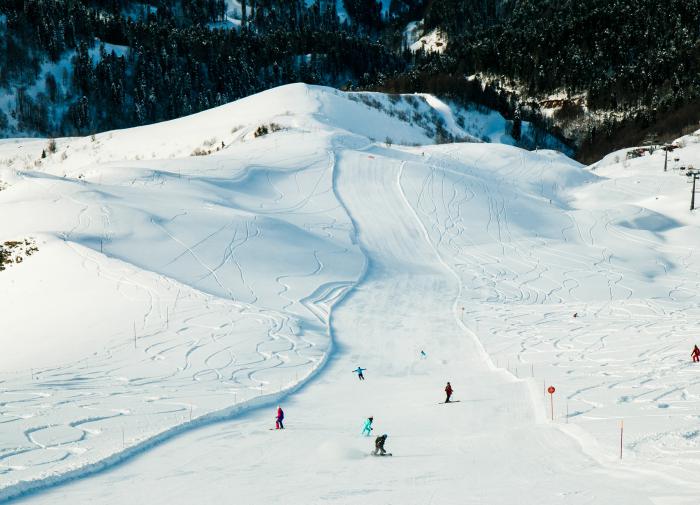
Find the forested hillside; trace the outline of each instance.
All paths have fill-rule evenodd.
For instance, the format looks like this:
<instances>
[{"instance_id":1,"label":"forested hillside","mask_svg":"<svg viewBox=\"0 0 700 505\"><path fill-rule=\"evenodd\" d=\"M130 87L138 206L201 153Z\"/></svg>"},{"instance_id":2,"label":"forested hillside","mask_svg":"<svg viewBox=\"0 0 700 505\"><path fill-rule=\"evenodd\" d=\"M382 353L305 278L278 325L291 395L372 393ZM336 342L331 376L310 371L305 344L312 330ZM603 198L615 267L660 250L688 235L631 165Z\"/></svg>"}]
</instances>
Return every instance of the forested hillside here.
<instances>
[{"instance_id":1,"label":"forested hillside","mask_svg":"<svg viewBox=\"0 0 700 505\"><path fill-rule=\"evenodd\" d=\"M301 1L259 1L245 22L246 29L214 29L208 24L222 19L226 9L222 1L179 0L154 2L147 10L128 0L85 1L63 0L16 0L2 2L4 46L0 52L0 86L16 88L16 104L10 104L17 130L66 135L155 122L194 113L280 84L297 81L342 83L349 80L368 85L377 71L396 72L403 69L400 58L375 39L340 28L334 4L317 2L307 9ZM38 93L30 93L37 79L41 81ZM59 65L64 58L69 58L71 65ZM9 121L0 119L0 127Z\"/></svg>"},{"instance_id":2,"label":"forested hillside","mask_svg":"<svg viewBox=\"0 0 700 505\"><path fill-rule=\"evenodd\" d=\"M578 134L584 142L592 143L597 135L614 136L623 125L628 134L636 130L639 135L653 133L676 135L682 133L682 126L697 126L700 91L700 0L612 0L558 1L542 0L474 2L481 7L471 11L465 1L443 0L436 3L426 22L445 29L451 42L442 73L463 69L467 72L483 72L514 81L525 96L542 97L558 92L563 99L585 93L585 100L568 102L568 108L558 114L565 122L583 114L580 104L594 111L615 111L598 121L592 121ZM674 120L680 129L674 132L670 125ZM633 142L640 139L628 138L622 142ZM653 126L661 122L659 129L656 133Z\"/></svg>"},{"instance_id":3,"label":"forested hillside","mask_svg":"<svg viewBox=\"0 0 700 505\"><path fill-rule=\"evenodd\" d=\"M615 147L618 142L634 143L651 134L674 135L698 123L700 105L700 0L588 0L582 1L518 0L156 0L145 3L128 0L0 0L0 130L10 134L70 135L155 122L189 114L281 84L297 81L391 91L427 91L494 108L515 122L524 117L562 136L580 148L583 157L595 155L600 146ZM435 30L447 40L444 52L409 51L404 31L409 22L421 22L421 34Z\"/></svg>"}]
</instances>

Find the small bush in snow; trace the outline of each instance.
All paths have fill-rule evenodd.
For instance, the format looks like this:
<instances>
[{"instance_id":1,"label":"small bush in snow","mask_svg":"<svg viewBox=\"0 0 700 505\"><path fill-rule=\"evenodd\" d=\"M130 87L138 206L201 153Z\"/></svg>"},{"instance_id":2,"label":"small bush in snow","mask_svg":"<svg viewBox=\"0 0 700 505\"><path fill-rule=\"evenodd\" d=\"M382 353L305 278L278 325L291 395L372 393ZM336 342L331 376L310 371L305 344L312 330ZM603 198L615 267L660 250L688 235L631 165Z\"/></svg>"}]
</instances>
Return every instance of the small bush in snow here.
<instances>
[{"instance_id":1,"label":"small bush in snow","mask_svg":"<svg viewBox=\"0 0 700 505\"><path fill-rule=\"evenodd\" d=\"M267 134L272 133L283 130L284 128L278 124L272 123L268 125L262 125L258 127L254 133L254 137L256 138L267 135Z\"/></svg>"},{"instance_id":2,"label":"small bush in snow","mask_svg":"<svg viewBox=\"0 0 700 505\"><path fill-rule=\"evenodd\" d=\"M52 154L56 153L57 151L57 145L55 139L51 138L48 142L47 147L47 151Z\"/></svg>"},{"instance_id":3,"label":"small bush in snow","mask_svg":"<svg viewBox=\"0 0 700 505\"><path fill-rule=\"evenodd\" d=\"M6 265L23 263L25 257L30 257L33 253L39 251L33 239L26 239L22 241L7 241L0 245L0 272L6 269Z\"/></svg>"},{"instance_id":4,"label":"small bush in snow","mask_svg":"<svg viewBox=\"0 0 700 505\"><path fill-rule=\"evenodd\" d=\"M196 147L191 154L191 156L205 156L211 154L211 150L206 150L200 147Z\"/></svg>"},{"instance_id":5,"label":"small bush in snow","mask_svg":"<svg viewBox=\"0 0 700 505\"><path fill-rule=\"evenodd\" d=\"M393 142L394 141L390 138L392 137L387 136L385 140L386 147L389 148L392 146Z\"/></svg>"}]
</instances>

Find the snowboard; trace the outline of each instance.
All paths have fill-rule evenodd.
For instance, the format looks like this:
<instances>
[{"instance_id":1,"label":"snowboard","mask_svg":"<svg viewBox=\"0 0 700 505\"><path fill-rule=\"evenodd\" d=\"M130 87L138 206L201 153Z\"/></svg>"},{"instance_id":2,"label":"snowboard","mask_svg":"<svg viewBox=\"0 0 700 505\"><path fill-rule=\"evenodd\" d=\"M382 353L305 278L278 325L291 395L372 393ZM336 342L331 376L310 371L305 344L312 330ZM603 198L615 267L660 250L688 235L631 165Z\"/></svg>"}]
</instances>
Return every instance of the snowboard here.
<instances>
[{"instance_id":1,"label":"snowboard","mask_svg":"<svg viewBox=\"0 0 700 505\"><path fill-rule=\"evenodd\" d=\"M378 454L370 453L370 455L379 457L382 456L392 456L392 453Z\"/></svg>"}]
</instances>

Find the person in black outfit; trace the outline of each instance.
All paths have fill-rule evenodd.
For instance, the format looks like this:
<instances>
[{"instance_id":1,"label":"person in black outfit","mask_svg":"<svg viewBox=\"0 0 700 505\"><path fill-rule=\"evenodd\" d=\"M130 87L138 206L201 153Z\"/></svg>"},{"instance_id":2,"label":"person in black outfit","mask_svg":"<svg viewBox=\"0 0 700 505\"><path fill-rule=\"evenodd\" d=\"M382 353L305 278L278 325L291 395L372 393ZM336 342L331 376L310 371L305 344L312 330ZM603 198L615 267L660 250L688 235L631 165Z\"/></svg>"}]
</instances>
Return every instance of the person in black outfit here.
<instances>
[{"instance_id":1,"label":"person in black outfit","mask_svg":"<svg viewBox=\"0 0 700 505\"><path fill-rule=\"evenodd\" d=\"M386 453L386 449L385 451L384 446L387 436L388 435L384 434L383 435L376 438L375 443L375 449L373 452L374 456L380 453L380 455L385 455Z\"/></svg>"}]
</instances>

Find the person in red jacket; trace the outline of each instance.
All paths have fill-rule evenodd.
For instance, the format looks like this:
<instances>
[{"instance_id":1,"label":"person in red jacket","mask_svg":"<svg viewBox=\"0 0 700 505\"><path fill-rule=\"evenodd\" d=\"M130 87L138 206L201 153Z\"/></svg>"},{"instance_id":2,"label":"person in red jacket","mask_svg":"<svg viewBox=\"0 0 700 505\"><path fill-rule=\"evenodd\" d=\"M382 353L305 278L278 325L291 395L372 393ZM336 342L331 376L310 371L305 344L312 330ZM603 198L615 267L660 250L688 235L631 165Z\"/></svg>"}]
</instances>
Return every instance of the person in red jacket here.
<instances>
[{"instance_id":1,"label":"person in red jacket","mask_svg":"<svg viewBox=\"0 0 700 505\"><path fill-rule=\"evenodd\" d=\"M284 417L284 413L280 406L277 407L276 424L276 429L284 429L283 421Z\"/></svg>"},{"instance_id":2,"label":"person in red jacket","mask_svg":"<svg viewBox=\"0 0 700 505\"><path fill-rule=\"evenodd\" d=\"M450 382L447 382L447 384L445 388L446 398L445 403L449 403L450 401L451 396L453 392Z\"/></svg>"},{"instance_id":3,"label":"person in red jacket","mask_svg":"<svg viewBox=\"0 0 700 505\"><path fill-rule=\"evenodd\" d=\"M695 345L693 350L691 354L692 360L694 362L700 362L700 347L699 349L697 345Z\"/></svg>"}]
</instances>

